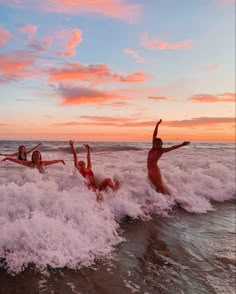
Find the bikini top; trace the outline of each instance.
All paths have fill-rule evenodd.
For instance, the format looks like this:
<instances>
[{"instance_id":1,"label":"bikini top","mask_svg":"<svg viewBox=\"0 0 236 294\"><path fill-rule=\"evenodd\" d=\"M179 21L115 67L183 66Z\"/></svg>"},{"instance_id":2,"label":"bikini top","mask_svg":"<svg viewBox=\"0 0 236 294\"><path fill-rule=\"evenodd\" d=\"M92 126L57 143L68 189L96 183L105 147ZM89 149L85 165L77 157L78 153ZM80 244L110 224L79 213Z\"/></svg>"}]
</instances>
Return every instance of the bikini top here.
<instances>
[{"instance_id":1,"label":"bikini top","mask_svg":"<svg viewBox=\"0 0 236 294\"><path fill-rule=\"evenodd\" d=\"M80 174L81 173L83 177L89 176L93 176L93 172L90 168L89 170L80 170Z\"/></svg>"},{"instance_id":2,"label":"bikini top","mask_svg":"<svg viewBox=\"0 0 236 294\"><path fill-rule=\"evenodd\" d=\"M18 154L18 160L21 160L26 161L27 160L26 155L23 157L22 158L21 154Z\"/></svg>"}]
</instances>

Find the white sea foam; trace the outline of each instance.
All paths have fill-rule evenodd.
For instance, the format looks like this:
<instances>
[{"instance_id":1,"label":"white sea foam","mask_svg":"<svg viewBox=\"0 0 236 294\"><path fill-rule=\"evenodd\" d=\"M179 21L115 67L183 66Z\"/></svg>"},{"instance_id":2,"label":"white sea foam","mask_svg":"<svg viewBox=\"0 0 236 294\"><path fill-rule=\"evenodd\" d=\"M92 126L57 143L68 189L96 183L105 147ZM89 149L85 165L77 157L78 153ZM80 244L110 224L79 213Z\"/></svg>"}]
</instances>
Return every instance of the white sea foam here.
<instances>
[{"instance_id":1,"label":"white sea foam","mask_svg":"<svg viewBox=\"0 0 236 294\"><path fill-rule=\"evenodd\" d=\"M221 202L235 198L235 154L233 149L224 150L220 149L194 148L186 147L163 155L159 163L164 179L172 194L169 198L155 191L147 179L146 160L147 150L136 151L96 152L92 153L93 170L98 179L109 176L120 181L120 189L114 192L109 189L103 193L104 199L103 203L99 204L95 201L95 194L87 189L84 183L84 179L74 170L71 153L49 152L42 155L46 159L63 158L66 162L66 167L60 164L49 166L44 174L9 162L0 162L0 257L6 264L9 270L17 272L32 263L40 268L44 268L48 265L54 267L64 267L77 268L91 265L96 259L109 256L116 245L124 240L119 229L119 221L126 215L136 218L148 219L154 214L165 215L172 210L177 201L187 212L204 213L214 209L214 201ZM85 154L81 154L81 158L86 158Z\"/></svg>"}]
</instances>

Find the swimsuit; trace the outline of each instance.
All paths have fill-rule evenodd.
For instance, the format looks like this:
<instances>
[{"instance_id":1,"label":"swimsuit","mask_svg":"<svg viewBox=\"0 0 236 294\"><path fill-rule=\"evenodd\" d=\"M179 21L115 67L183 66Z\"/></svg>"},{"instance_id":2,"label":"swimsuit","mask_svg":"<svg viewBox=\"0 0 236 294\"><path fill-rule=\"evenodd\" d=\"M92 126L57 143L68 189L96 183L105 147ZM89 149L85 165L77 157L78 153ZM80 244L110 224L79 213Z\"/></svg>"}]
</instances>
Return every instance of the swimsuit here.
<instances>
[{"instance_id":1,"label":"swimsuit","mask_svg":"<svg viewBox=\"0 0 236 294\"><path fill-rule=\"evenodd\" d=\"M18 154L18 160L27 161L26 154L23 158L21 155L21 154Z\"/></svg>"}]
</instances>

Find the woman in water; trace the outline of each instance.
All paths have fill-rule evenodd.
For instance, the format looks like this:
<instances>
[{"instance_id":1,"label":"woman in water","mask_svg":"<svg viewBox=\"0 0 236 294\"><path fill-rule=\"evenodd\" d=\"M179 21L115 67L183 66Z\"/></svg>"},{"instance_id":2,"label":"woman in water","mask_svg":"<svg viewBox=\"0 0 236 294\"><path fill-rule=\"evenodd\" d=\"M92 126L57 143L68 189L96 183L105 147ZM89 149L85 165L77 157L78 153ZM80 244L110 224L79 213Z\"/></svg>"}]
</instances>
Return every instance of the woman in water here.
<instances>
[{"instance_id":1,"label":"woman in water","mask_svg":"<svg viewBox=\"0 0 236 294\"><path fill-rule=\"evenodd\" d=\"M11 161L18 164L28 167L32 168L36 168L41 172L43 172L45 167L52 164L61 163L65 164L64 160L48 160L46 161L42 160L41 153L38 151L34 151L32 154L31 161L26 160L22 160L16 159L9 157L7 157L0 161Z\"/></svg>"},{"instance_id":2,"label":"woman in water","mask_svg":"<svg viewBox=\"0 0 236 294\"><path fill-rule=\"evenodd\" d=\"M29 154L38 148L41 144L40 142L39 144L38 144L34 147L28 150L27 151L24 145L20 145L18 149L18 152L17 152L10 154L6 154L0 153L1 156L12 157L17 157L18 160L26 161L27 159L27 155Z\"/></svg>"},{"instance_id":3,"label":"woman in water","mask_svg":"<svg viewBox=\"0 0 236 294\"><path fill-rule=\"evenodd\" d=\"M90 147L87 143L83 145L87 148L87 166L86 166L84 161L80 160L78 162L78 157L74 147L74 145L73 141L69 141L69 144L71 148L73 154L74 160L74 165L76 168L85 179L86 177L88 188L96 192L97 198L98 203L102 200L102 195L101 197L100 191L104 190L108 186L115 191L116 190L117 190L119 186L119 182L117 180L114 184L111 178L106 178L98 184L95 183L95 180L92 168L90 153Z\"/></svg>"},{"instance_id":4,"label":"woman in water","mask_svg":"<svg viewBox=\"0 0 236 294\"><path fill-rule=\"evenodd\" d=\"M161 158L162 154L176 149L189 144L191 143L186 141L181 144L172 146L167 148L162 147L163 143L161 139L160 138L156 138L157 136L159 124L163 121L161 120L160 119L157 123L153 133L152 146L152 147L148 153L147 160L148 177L151 182L155 187L157 192L164 194L170 195L170 193L168 189L164 184L162 180L162 178L160 170L157 164L158 160Z\"/></svg>"}]
</instances>

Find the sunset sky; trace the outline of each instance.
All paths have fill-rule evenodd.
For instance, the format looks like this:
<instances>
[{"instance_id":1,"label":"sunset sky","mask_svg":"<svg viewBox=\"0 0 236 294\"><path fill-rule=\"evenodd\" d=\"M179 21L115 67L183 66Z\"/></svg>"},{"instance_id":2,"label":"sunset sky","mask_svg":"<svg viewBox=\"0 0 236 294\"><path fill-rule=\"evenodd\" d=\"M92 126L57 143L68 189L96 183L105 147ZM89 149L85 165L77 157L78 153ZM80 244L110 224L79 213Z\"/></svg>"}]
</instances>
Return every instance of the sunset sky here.
<instances>
[{"instance_id":1,"label":"sunset sky","mask_svg":"<svg viewBox=\"0 0 236 294\"><path fill-rule=\"evenodd\" d=\"M158 135L165 141L227 141L231 142L235 140L235 0L35 0L0 0L0 85L1 89L0 102L0 139L56 139L61 140L150 141L156 122L163 118Z\"/></svg>"}]
</instances>

